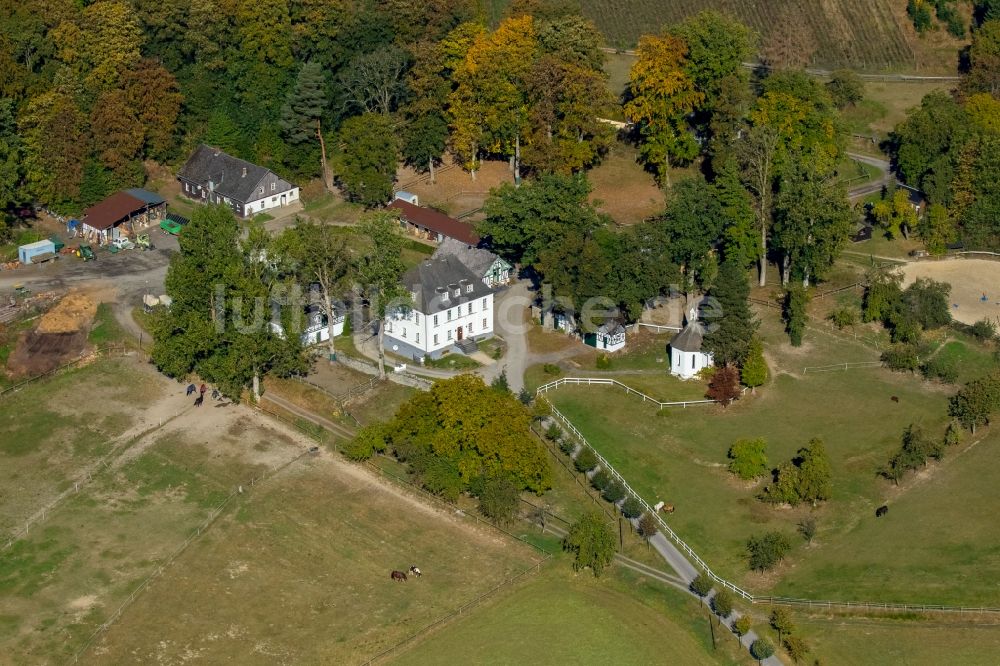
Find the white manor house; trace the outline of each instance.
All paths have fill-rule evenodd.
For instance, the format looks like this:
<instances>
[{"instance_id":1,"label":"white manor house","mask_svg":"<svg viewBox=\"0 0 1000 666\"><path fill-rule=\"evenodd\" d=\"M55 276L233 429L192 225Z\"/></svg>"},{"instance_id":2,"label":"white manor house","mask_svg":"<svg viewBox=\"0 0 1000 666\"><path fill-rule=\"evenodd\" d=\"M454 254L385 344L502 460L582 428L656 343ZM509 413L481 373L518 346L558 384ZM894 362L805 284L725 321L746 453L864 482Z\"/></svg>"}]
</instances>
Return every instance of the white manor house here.
<instances>
[{"instance_id":1,"label":"white manor house","mask_svg":"<svg viewBox=\"0 0 1000 666\"><path fill-rule=\"evenodd\" d=\"M476 350L476 342L493 336L494 289L486 284L482 276L477 276L454 255L443 255L423 262L406 273L401 280L410 294L411 306L398 308L386 316L385 324L386 349L417 360L425 357L438 358L446 351L457 350L467 353Z\"/></svg>"}]
</instances>

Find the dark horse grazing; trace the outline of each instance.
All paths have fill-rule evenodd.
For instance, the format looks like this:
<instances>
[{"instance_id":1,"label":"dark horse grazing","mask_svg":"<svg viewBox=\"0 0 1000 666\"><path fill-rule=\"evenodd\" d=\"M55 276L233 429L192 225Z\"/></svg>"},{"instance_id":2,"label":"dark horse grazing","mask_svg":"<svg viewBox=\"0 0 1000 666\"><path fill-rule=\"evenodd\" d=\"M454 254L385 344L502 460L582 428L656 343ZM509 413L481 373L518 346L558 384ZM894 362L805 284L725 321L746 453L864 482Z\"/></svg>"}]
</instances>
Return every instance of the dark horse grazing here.
<instances>
[{"instance_id":1,"label":"dark horse grazing","mask_svg":"<svg viewBox=\"0 0 1000 666\"><path fill-rule=\"evenodd\" d=\"M899 403L899 399L898 396L891 396L890 400L896 403Z\"/></svg>"},{"instance_id":2,"label":"dark horse grazing","mask_svg":"<svg viewBox=\"0 0 1000 666\"><path fill-rule=\"evenodd\" d=\"M882 506L878 508L877 507L875 514L877 518L879 518L887 514L888 510L887 504Z\"/></svg>"},{"instance_id":3,"label":"dark horse grazing","mask_svg":"<svg viewBox=\"0 0 1000 666\"><path fill-rule=\"evenodd\" d=\"M418 577L422 575L421 571L414 565L413 565L409 568L409 572L414 575Z\"/></svg>"},{"instance_id":4,"label":"dark horse grazing","mask_svg":"<svg viewBox=\"0 0 1000 666\"><path fill-rule=\"evenodd\" d=\"M203 403L204 399L204 395L199 395L196 399L194 403L195 408L196 407L200 407Z\"/></svg>"},{"instance_id":5,"label":"dark horse grazing","mask_svg":"<svg viewBox=\"0 0 1000 666\"><path fill-rule=\"evenodd\" d=\"M390 576L393 581L406 582L407 578L406 574L401 571L395 570L392 571Z\"/></svg>"}]
</instances>

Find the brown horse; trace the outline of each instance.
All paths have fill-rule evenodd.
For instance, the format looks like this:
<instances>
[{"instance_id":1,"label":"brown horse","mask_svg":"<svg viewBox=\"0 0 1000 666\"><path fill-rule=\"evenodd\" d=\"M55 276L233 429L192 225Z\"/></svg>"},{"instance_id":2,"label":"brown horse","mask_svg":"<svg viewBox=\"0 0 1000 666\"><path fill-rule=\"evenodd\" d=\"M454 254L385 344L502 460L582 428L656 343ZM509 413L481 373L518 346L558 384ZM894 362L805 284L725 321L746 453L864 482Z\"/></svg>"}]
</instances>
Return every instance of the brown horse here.
<instances>
[{"instance_id":1,"label":"brown horse","mask_svg":"<svg viewBox=\"0 0 1000 666\"><path fill-rule=\"evenodd\" d=\"M394 581L402 582L406 582L407 578L406 574L404 572L396 570L392 570L390 578Z\"/></svg>"}]
</instances>

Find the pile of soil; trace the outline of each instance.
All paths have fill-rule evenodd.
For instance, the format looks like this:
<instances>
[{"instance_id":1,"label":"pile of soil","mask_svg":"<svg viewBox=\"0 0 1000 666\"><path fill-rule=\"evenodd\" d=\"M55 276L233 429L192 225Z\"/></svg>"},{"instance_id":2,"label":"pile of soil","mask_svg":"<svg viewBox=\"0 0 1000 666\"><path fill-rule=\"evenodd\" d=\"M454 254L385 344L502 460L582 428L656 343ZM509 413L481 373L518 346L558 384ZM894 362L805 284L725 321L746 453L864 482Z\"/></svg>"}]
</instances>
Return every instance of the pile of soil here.
<instances>
[{"instance_id":1,"label":"pile of soil","mask_svg":"<svg viewBox=\"0 0 1000 666\"><path fill-rule=\"evenodd\" d=\"M95 316L97 308L97 303L87 295L80 293L71 293L66 296L51 310L42 317L36 331L41 334L59 334L72 333L83 330L88 330Z\"/></svg>"},{"instance_id":2,"label":"pile of soil","mask_svg":"<svg viewBox=\"0 0 1000 666\"><path fill-rule=\"evenodd\" d=\"M59 333L41 333L36 330L23 333L20 337L15 348L9 356L7 366L8 373L11 378L23 378L35 376L52 370L79 357L84 350L87 342L87 331L83 330Z\"/></svg>"},{"instance_id":3,"label":"pile of soil","mask_svg":"<svg viewBox=\"0 0 1000 666\"><path fill-rule=\"evenodd\" d=\"M79 357L86 349L88 335L97 309L97 302L85 293L73 292L64 297L50 310L42 316L35 330L22 333L7 361L7 373L12 378L25 378L48 372Z\"/></svg>"}]
</instances>

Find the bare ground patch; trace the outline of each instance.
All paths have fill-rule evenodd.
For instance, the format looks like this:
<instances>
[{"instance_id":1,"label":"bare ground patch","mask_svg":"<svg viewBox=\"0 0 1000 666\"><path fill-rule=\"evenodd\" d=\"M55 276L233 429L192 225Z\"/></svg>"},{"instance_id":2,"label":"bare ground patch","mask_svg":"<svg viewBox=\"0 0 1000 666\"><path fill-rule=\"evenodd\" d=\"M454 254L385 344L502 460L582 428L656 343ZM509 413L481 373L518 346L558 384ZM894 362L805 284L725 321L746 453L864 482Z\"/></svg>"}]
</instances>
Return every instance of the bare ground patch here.
<instances>
[{"instance_id":1,"label":"bare ground patch","mask_svg":"<svg viewBox=\"0 0 1000 666\"><path fill-rule=\"evenodd\" d=\"M1000 262L978 259L948 259L935 261L910 262L903 267L904 287L922 277L948 283L951 287L951 313L953 318L967 324L972 324L983 319L1000 322Z\"/></svg>"}]
</instances>

